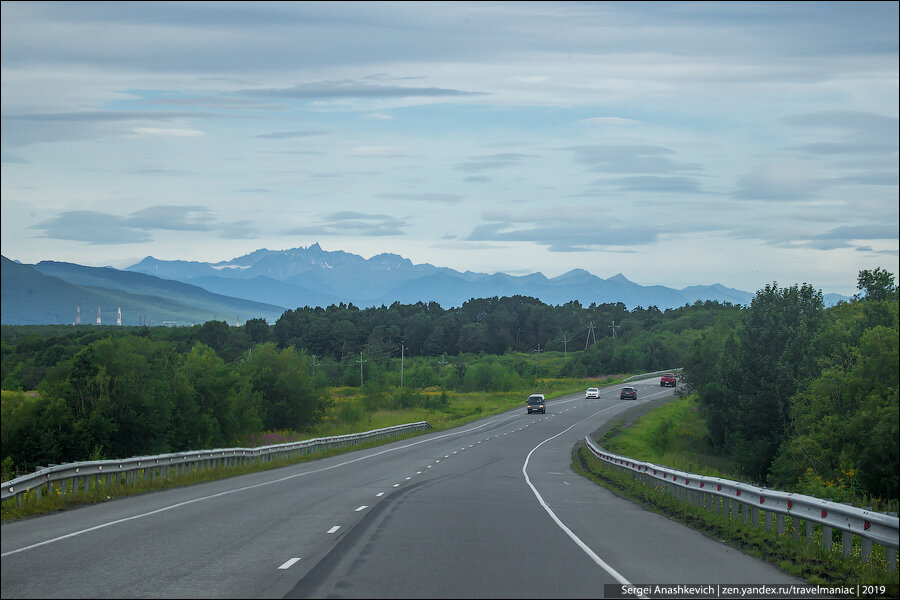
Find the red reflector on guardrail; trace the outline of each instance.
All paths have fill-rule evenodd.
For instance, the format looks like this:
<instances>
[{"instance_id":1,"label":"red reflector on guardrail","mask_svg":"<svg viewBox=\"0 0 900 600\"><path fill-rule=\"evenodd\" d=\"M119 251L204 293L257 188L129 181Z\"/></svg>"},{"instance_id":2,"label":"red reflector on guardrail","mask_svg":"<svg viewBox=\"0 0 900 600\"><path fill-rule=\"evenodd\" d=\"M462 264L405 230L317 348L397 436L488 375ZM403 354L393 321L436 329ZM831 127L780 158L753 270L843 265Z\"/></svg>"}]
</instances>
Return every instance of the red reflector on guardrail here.
<instances>
[{"instance_id":1,"label":"red reflector on guardrail","mask_svg":"<svg viewBox=\"0 0 900 600\"><path fill-rule=\"evenodd\" d=\"M821 512L821 517L823 517L823 518L827 516L827 512L824 508Z\"/></svg>"},{"instance_id":2,"label":"red reflector on guardrail","mask_svg":"<svg viewBox=\"0 0 900 600\"><path fill-rule=\"evenodd\" d=\"M871 526L871 523L868 521L864 521L864 530L868 530Z\"/></svg>"},{"instance_id":3,"label":"red reflector on guardrail","mask_svg":"<svg viewBox=\"0 0 900 600\"><path fill-rule=\"evenodd\" d=\"M764 504L765 500L765 498L764 497L760 497L760 501L759 499L760 504Z\"/></svg>"},{"instance_id":4,"label":"red reflector on guardrail","mask_svg":"<svg viewBox=\"0 0 900 600\"><path fill-rule=\"evenodd\" d=\"M787 508L790 509L792 508L792 502L793 501L789 500L787 502Z\"/></svg>"}]
</instances>

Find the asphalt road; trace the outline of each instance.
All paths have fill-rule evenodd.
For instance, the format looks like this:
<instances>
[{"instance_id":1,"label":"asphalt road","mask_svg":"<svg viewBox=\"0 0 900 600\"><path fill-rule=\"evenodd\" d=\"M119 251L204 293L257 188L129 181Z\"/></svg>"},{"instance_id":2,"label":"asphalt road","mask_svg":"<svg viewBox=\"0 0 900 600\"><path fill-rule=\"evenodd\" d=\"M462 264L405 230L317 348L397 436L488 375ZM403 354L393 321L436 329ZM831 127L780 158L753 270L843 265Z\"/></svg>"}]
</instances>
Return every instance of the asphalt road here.
<instances>
[{"instance_id":1,"label":"asphalt road","mask_svg":"<svg viewBox=\"0 0 900 600\"><path fill-rule=\"evenodd\" d=\"M276 470L129 498L2 525L2 598L201 598L603 598L606 584L674 584L803 583L769 565L616 496L574 473L570 467L573 445L617 415L640 403L655 402L674 393L655 378L636 383L638 401L619 401L618 388L601 389L601 399L585 400L582 393L549 401L547 415L529 414L522 408L454 429Z\"/></svg>"}]
</instances>

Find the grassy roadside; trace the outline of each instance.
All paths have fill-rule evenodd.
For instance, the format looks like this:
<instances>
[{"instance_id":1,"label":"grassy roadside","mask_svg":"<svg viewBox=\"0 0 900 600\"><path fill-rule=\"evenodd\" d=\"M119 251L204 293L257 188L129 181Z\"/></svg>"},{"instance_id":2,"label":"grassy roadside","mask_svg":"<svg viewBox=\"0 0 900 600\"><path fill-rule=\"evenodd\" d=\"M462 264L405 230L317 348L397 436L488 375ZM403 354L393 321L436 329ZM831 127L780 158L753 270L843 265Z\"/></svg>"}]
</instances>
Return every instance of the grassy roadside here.
<instances>
[{"instance_id":1,"label":"grassy roadside","mask_svg":"<svg viewBox=\"0 0 900 600\"><path fill-rule=\"evenodd\" d=\"M251 441L248 446L285 443L362 432L415 422L428 421L434 431L448 430L485 417L502 413L522 406L527 395L535 391L542 391L550 399L582 391L587 387L617 384L619 379L610 378L606 381L574 379L540 379L533 389L504 392L477 392L463 393L449 392L446 406L435 408L418 407L394 410L379 410L369 413L360 414L358 418L348 421L343 418L348 414L344 406L358 405L361 400L359 393L339 394L326 420L310 431L302 432L271 432ZM149 483L143 482L132 485L99 486L88 491L70 492L62 495L57 487L51 492L45 489L38 500L35 490L22 495L21 507L14 498L3 502L0 508L0 522L4 523L23 518L46 514L79 506L104 502L133 495L189 485L279 468L344 453L373 447L421 435L421 432L293 458L229 468L212 469L177 478L165 479L158 478ZM423 394L440 395L440 390L426 389L418 392Z\"/></svg>"},{"instance_id":2,"label":"grassy roadside","mask_svg":"<svg viewBox=\"0 0 900 600\"><path fill-rule=\"evenodd\" d=\"M619 496L641 504L648 509L683 523L713 538L773 564L786 572L818 585L849 587L879 585L887 586L885 593L866 596L888 598L897 597L898 573L886 571L884 549L876 547L871 560L864 564L857 545L849 559L843 559L839 542L826 551L819 543L807 544L802 537L795 537L791 531L783 535L709 512L702 508L680 502L659 488L639 483L627 474L596 459L584 445L580 443L573 455L573 470ZM611 452L689 472L738 480L739 476L732 467L712 454L702 421L697 413L695 399L681 396L663 405L637 407L596 432L593 437L605 448Z\"/></svg>"}]
</instances>

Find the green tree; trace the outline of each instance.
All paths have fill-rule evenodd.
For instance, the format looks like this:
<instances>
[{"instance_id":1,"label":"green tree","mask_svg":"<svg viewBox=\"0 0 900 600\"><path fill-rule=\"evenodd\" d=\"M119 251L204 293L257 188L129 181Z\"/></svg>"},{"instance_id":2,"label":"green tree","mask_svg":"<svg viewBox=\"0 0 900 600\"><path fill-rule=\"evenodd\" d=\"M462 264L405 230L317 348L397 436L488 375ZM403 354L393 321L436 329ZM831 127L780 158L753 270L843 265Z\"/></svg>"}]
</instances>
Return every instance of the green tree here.
<instances>
[{"instance_id":1,"label":"green tree","mask_svg":"<svg viewBox=\"0 0 900 600\"><path fill-rule=\"evenodd\" d=\"M248 360L242 363L242 368L252 387L252 391L259 394L263 427L269 430L287 429L301 430L320 421L326 409L326 399L321 389L314 389L312 381L312 370L311 358L303 351L297 353L292 346L280 351L273 343L268 343L256 347Z\"/></svg>"},{"instance_id":2,"label":"green tree","mask_svg":"<svg viewBox=\"0 0 900 600\"><path fill-rule=\"evenodd\" d=\"M898 373L898 342L900 330L879 325L864 332L858 340L844 346L844 351L834 356L819 376L793 397L791 405L792 436L783 442L773 466L773 475L777 484L794 485L808 470L827 482L850 481L858 486L857 491L872 497L897 499L898 495L898 428L900 377Z\"/></svg>"},{"instance_id":3,"label":"green tree","mask_svg":"<svg viewBox=\"0 0 900 600\"><path fill-rule=\"evenodd\" d=\"M258 344L268 342L271 336L270 328L266 320L261 318L254 318L247 321L244 326L245 332L249 338L254 344Z\"/></svg>"},{"instance_id":4,"label":"green tree","mask_svg":"<svg viewBox=\"0 0 900 600\"><path fill-rule=\"evenodd\" d=\"M858 277L858 289L861 293L856 296L865 298L878 301L896 299L898 290L894 282L894 276L889 272L879 267L873 270L864 270L859 272Z\"/></svg>"},{"instance_id":5,"label":"green tree","mask_svg":"<svg viewBox=\"0 0 900 600\"><path fill-rule=\"evenodd\" d=\"M806 284L781 289L775 283L757 292L749 308L743 314L740 327L726 342L717 365L715 386L707 389L712 395L701 395L705 415L710 422L711 436L748 475L760 481L764 480L779 446L787 436L790 400L801 384L817 374L815 340L822 323L823 303L822 294Z\"/></svg>"}]
</instances>

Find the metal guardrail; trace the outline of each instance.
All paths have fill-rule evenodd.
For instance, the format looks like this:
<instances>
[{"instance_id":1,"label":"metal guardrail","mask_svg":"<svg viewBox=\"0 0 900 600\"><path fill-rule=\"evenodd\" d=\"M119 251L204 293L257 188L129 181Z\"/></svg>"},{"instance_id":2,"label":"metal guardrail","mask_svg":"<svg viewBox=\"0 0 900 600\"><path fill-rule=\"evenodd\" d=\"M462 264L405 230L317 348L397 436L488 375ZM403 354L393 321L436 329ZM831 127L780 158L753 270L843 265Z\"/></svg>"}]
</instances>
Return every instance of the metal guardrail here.
<instances>
[{"instance_id":1,"label":"metal guardrail","mask_svg":"<svg viewBox=\"0 0 900 600\"><path fill-rule=\"evenodd\" d=\"M660 376L665 373L677 373L682 371L682 367L674 368L647 373L631 376L621 381L628 382L633 380L644 379L656 376Z\"/></svg>"},{"instance_id":2,"label":"metal guardrail","mask_svg":"<svg viewBox=\"0 0 900 600\"><path fill-rule=\"evenodd\" d=\"M121 482L124 473L124 484L133 485L140 476L145 481L189 474L203 468L235 467L252 462L268 461L298 456L329 449L343 447L432 428L427 421L423 421L360 433L320 438L298 442L249 448L216 449L137 457L119 460L105 460L69 463L41 468L35 472L2 483L1 502L15 497L20 503L23 494L35 490L39 500L45 486L48 492L56 484L60 493L72 493L103 485L107 488Z\"/></svg>"},{"instance_id":3,"label":"metal guardrail","mask_svg":"<svg viewBox=\"0 0 900 600\"><path fill-rule=\"evenodd\" d=\"M896 516L876 512L800 494L788 493L719 478L692 474L610 453L586 437L585 442L593 455L608 464L633 473L636 479L663 487L682 501L706 508L717 513L770 529L774 528L780 534L785 533L785 517L791 517L795 535L801 535L796 520L804 522L807 542L811 543L816 536L816 524L821 525L821 542L824 549L832 548L832 530L842 531L842 553L847 557L853 549L853 535L860 538L861 555L864 563L872 556L872 544L885 547L887 568L892 570L897 568L898 537L900 537L900 519ZM766 516L763 524L759 518L762 512Z\"/></svg>"}]
</instances>

